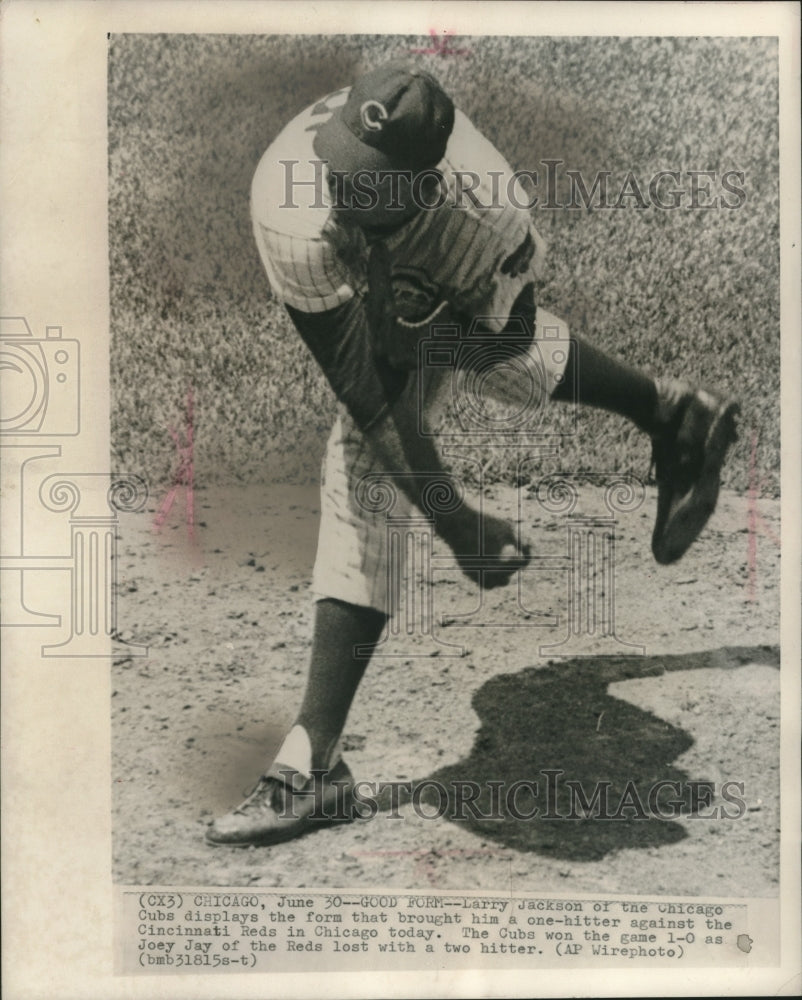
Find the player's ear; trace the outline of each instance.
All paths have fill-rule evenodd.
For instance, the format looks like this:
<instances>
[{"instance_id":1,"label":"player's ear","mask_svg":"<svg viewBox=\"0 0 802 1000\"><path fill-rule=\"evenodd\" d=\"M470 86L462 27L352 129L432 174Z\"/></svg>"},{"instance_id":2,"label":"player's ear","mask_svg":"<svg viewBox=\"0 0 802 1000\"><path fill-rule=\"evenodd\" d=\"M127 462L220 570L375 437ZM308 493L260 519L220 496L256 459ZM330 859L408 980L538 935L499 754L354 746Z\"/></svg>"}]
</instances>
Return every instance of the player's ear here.
<instances>
[{"instance_id":1,"label":"player's ear","mask_svg":"<svg viewBox=\"0 0 802 1000\"><path fill-rule=\"evenodd\" d=\"M346 207L348 200L349 183L347 174L342 171L328 170L326 179L330 196L336 207Z\"/></svg>"},{"instance_id":2,"label":"player's ear","mask_svg":"<svg viewBox=\"0 0 802 1000\"><path fill-rule=\"evenodd\" d=\"M420 201L419 207L426 208L436 207L440 199L444 199L447 195L447 184L444 176L441 171L433 167L423 171L419 178L419 188L416 192L416 200ZM413 191L416 186L417 182L413 187Z\"/></svg>"}]
</instances>

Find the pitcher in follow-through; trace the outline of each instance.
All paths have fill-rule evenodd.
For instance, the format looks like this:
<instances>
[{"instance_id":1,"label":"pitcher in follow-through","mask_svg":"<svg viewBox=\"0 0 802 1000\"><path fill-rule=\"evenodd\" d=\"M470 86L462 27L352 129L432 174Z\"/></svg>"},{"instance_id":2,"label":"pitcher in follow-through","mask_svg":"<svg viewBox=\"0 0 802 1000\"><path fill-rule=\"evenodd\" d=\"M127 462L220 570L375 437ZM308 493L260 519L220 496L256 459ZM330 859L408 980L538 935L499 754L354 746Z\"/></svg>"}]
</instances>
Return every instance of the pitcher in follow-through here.
<instances>
[{"instance_id":1,"label":"pitcher in follow-through","mask_svg":"<svg viewBox=\"0 0 802 1000\"><path fill-rule=\"evenodd\" d=\"M337 745L369 658L354 651L375 646L393 609L388 592L388 558L384 517L359 502L355 486L370 473L386 474L407 506L424 509L427 490L450 480L431 436L421 430L419 416L429 417L447 369L420 370L418 345L435 324L482 330L481 350L459 353L454 363L468 368L516 353L540 367L548 400L599 407L624 416L651 438L658 493L651 552L662 565L678 560L698 536L715 507L724 457L736 434L737 403L682 381L650 376L606 355L537 304L536 285L546 246L533 225L526 190L502 155L479 133L430 74L399 64L380 67L302 112L284 128L261 159L253 181L251 209L256 242L271 288L326 376L341 405L324 458L320 533L312 584L317 600L307 687L294 725L245 802L207 827L208 843L235 846L276 843L347 815L353 779ZM433 527L469 578L482 588L502 587L528 563L533 543L519 537L514 526L465 502L433 514ZM503 402L525 406L532 385L507 366L497 385Z\"/></svg>"}]
</instances>

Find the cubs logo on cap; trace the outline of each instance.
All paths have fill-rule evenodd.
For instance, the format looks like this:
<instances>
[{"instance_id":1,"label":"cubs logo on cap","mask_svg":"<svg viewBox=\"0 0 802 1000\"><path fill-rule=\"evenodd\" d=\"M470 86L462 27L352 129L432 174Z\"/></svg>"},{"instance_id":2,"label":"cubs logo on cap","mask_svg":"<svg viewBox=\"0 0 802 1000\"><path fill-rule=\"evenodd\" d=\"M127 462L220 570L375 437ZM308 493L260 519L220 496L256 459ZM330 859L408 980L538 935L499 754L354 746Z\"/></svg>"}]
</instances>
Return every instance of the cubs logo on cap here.
<instances>
[{"instance_id":1,"label":"cubs logo on cap","mask_svg":"<svg viewBox=\"0 0 802 1000\"><path fill-rule=\"evenodd\" d=\"M314 141L315 154L328 161L330 170L351 174L359 170L408 170L415 172L434 166L442 159L454 122L454 105L433 76L421 70L390 64L369 72L355 82L346 101L319 129Z\"/></svg>"},{"instance_id":2,"label":"cubs logo on cap","mask_svg":"<svg viewBox=\"0 0 802 1000\"><path fill-rule=\"evenodd\" d=\"M360 116L364 127L371 131L377 131L382 129L382 122L389 117L388 113L384 105L377 101L373 100L365 101L360 110Z\"/></svg>"}]
</instances>

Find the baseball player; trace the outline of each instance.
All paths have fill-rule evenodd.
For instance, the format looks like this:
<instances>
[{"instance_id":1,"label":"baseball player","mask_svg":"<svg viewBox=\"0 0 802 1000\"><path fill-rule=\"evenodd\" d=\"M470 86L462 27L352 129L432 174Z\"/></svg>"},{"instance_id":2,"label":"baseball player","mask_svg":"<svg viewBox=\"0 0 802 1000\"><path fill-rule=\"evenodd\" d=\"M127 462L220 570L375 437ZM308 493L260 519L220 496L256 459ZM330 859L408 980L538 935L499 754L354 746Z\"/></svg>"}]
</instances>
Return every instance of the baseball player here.
<instances>
[{"instance_id":1,"label":"baseball player","mask_svg":"<svg viewBox=\"0 0 802 1000\"><path fill-rule=\"evenodd\" d=\"M533 225L526 194L506 161L457 108L432 76L417 69L389 63L301 112L275 139L258 165L252 185L251 208L255 238L271 287L326 376L341 405L324 458L320 532L312 585L317 599L308 679L297 719L246 801L208 826L207 841L217 845L269 844L294 837L333 816L340 816L354 781L337 745L369 658L354 651L374 648L393 609L389 605L385 520L360 498L359 482L372 473L384 474L404 504L425 509L426 489L449 479L432 439L418 424L433 412L443 368L419 373L418 344L434 324L481 325L485 366L514 352L542 372L541 391L552 400L598 406L627 417L652 439L658 494L652 549L658 563L679 559L701 531L715 506L722 463L735 434L736 404L680 382L655 379L604 354L537 305L535 288L545 246ZM434 515L434 527L468 577L484 588L503 586L529 561L530 547L509 523L463 502ZM525 364L504 367L502 399L520 407L532 396Z\"/></svg>"}]
</instances>

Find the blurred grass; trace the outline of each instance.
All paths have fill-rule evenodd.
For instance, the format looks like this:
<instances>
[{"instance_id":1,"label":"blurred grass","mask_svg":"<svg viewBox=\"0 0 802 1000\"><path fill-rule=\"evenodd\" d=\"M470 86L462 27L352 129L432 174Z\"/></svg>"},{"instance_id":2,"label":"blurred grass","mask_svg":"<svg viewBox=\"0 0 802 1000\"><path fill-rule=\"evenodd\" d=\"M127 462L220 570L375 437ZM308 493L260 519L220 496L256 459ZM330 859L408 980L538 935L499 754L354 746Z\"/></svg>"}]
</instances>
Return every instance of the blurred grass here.
<instances>
[{"instance_id":1,"label":"blurred grass","mask_svg":"<svg viewBox=\"0 0 802 1000\"><path fill-rule=\"evenodd\" d=\"M630 169L644 186L657 170L744 171L747 199L739 210L640 209L601 210L535 209L535 221L552 247L538 300L609 352L653 373L680 376L734 394L742 401L741 437L726 471L726 485L745 491L754 439L763 494L779 492L779 218L776 42L772 39L534 38L483 37L450 42L471 52L465 57L416 56L516 168L544 171L541 160L557 159L589 180L600 170L611 170L610 190L616 194ZM429 42L412 36L112 36L109 53L109 202L112 356L112 434L115 468L140 473L154 486L169 481L177 461L169 429L184 426L187 391L194 391L196 483L315 479L334 408L333 396L283 311L271 297L253 242L248 211L250 180L264 148L293 115L324 93L349 83L360 72ZM583 408L575 434L564 437L559 457L543 459L542 470L647 471L649 443L618 417ZM477 445L479 460L491 477L508 480L512 472L507 456L489 441ZM554 432L568 432L572 418L564 406L547 413Z\"/></svg>"}]
</instances>

